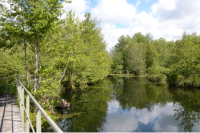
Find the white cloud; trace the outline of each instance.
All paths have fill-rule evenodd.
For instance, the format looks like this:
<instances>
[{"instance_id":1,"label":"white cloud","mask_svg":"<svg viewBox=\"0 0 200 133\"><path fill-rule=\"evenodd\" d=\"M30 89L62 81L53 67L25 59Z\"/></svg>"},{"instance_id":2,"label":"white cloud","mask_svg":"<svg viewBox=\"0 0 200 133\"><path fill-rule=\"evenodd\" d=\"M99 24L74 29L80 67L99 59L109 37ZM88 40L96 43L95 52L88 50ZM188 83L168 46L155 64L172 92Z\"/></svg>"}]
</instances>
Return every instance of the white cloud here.
<instances>
[{"instance_id":1,"label":"white cloud","mask_svg":"<svg viewBox=\"0 0 200 133\"><path fill-rule=\"evenodd\" d=\"M124 114L126 115L122 114L124 115L116 114L109 114L107 117L107 121L104 125L104 132L131 132L137 129L138 125L137 124L137 120L133 117L129 117L131 116Z\"/></svg>"},{"instance_id":2,"label":"white cloud","mask_svg":"<svg viewBox=\"0 0 200 133\"><path fill-rule=\"evenodd\" d=\"M79 15L79 20L82 21L86 19L84 15L86 14L84 13Z\"/></svg>"},{"instance_id":3,"label":"white cloud","mask_svg":"<svg viewBox=\"0 0 200 133\"><path fill-rule=\"evenodd\" d=\"M171 132L178 132L179 131L178 127L171 125L164 125L161 127L157 121L154 126L153 130L159 132L166 132L164 131ZM183 131L182 130L182 132L183 132Z\"/></svg>"},{"instance_id":4,"label":"white cloud","mask_svg":"<svg viewBox=\"0 0 200 133\"><path fill-rule=\"evenodd\" d=\"M118 108L119 108L119 103L116 101L111 101L113 102L109 102L108 105L109 105L108 108L108 113L116 113Z\"/></svg>"},{"instance_id":5,"label":"white cloud","mask_svg":"<svg viewBox=\"0 0 200 133\"><path fill-rule=\"evenodd\" d=\"M159 10L171 11L169 10L174 10L175 9L177 0L159 0L159 2L152 5L154 6L151 6L152 11L155 15Z\"/></svg>"},{"instance_id":6,"label":"white cloud","mask_svg":"<svg viewBox=\"0 0 200 133\"><path fill-rule=\"evenodd\" d=\"M64 3L66 2L63 3L64 9L66 12L70 11L71 10L75 11L76 16L82 15L84 13L89 9L88 2L89 4L89 1L83 0L72 0L72 3L68 4L70 3ZM64 15L60 18L64 18L66 14L62 14Z\"/></svg>"},{"instance_id":7,"label":"white cloud","mask_svg":"<svg viewBox=\"0 0 200 133\"><path fill-rule=\"evenodd\" d=\"M189 18L193 18L193 16L197 16L195 17L199 18L199 14L198 13L200 10L199 5L200 7L200 1L198 0L193 0L192 2L187 0L158 0L160 1L156 3L151 6L152 11L155 16L161 20L163 20L164 21L173 19L174 20L182 20L184 22L188 22L181 19ZM195 22L195 19L194 20Z\"/></svg>"},{"instance_id":8,"label":"white cloud","mask_svg":"<svg viewBox=\"0 0 200 133\"><path fill-rule=\"evenodd\" d=\"M118 38L122 35L126 35L130 34L130 29L126 28L116 28L116 25L108 24L104 24L102 30L103 35L104 33L105 40L107 41L108 47L107 45L107 50L109 50L118 42Z\"/></svg>"},{"instance_id":9,"label":"white cloud","mask_svg":"<svg viewBox=\"0 0 200 133\"><path fill-rule=\"evenodd\" d=\"M148 12L143 11L139 13L134 15L134 17L128 22L130 22L127 28L120 28L118 27L112 28L105 30L106 35L106 39L108 43L108 47L110 48L114 46L117 42L117 40L121 35L125 35L128 34L132 37L136 32L140 32L143 34L150 33L153 35L154 39L158 39L161 37L165 38L168 41L179 39L180 39L180 37L184 31L191 33L193 32L197 32L197 34L200 34L200 18L199 14L200 10L200 1L198 0L194 0L193 2L186 0L160 0L156 3L154 3L151 7L151 12L146 13ZM109 25L116 25L113 23ZM120 15L118 18L120 19Z\"/></svg>"},{"instance_id":10,"label":"white cloud","mask_svg":"<svg viewBox=\"0 0 200 133\"><path fill-rule=\"evenodd\" d=\"M139 131L141 127L139 123L144 123L142 124L148 125L149 123L153 123L152 129L153 131L164 132L168 131L173 132L184 131L177 125L181 122L176 120L175 120L174 116L175 112L172 107L173 107L173 102L168 103L167 102L165 106L161 106L160 104L154 106L152 110L150 112L146 109L137 109L134 107L129 111L125 111L120 108L118 101L114 100L115 101L110 102L108 108L108 113L104 127L103 131L105 132L107 131L111 132L116 131L121 132L125 131L126 132L135 131ZM197 123L193 131L198 131L198 127Z\"/></svg>"},{"instance_id":11,"label":"white cloud","mask_svg":"<svg viewBox=\"0 0 200 133\"><path fill-rule=\"evenodd\" d=\"M143 34L151 33L153 35L154 39L158 39L162 37L169 41L173 39L175 40L180 38L181 35L184 31L192 33L193 32L197 32L197 34L200 34L200 14L199 16L200 8L200 0L193 0L192 2L187 0L160 0L151 6L151 11L147 12L148 11L137 12L137 7L141 5L141 1L137 1L135 5L127 3L127 0L98 0L98 4L94 7L88 7L89 3L85 0L73 0L72 4L65 5L65 10L70 10L70 9L74 10L81 20L84 20L84 12L91 10L90 11L92 16L97 18L97 20L101 20L101 25L103 34L108 45L107 50L113 47L118 42L118 38L122 35L127 35L133 36L136 32L140 32ZM126 28L118 26L119 25L125 26ZM151 0L146 0L147 3Z\"/></svg>"},{"instance_id":12,"label":"white cloud","mask_svg":"<svg viewBox=\"0 0 200 133\"><path fill-rule=\"evenodd\" d=\"M139 121L144 124L149 124L147 123L151 122L153 123L156 118L159 117L159 120L163 115L167 115L172 116L174 115L174 111L171 108L173 104L174 103L168 103L164 106L166 107L161 108L163 107L160 107L160 105L155 105L153 110L150 113L149 111L145 109L139 110L137 110L133 108L131 110L133 116L134 114L138 116L138 121Z\"/></svg>"},{"instance_id":13,"label":"white cloud","mask_svg":"<svg viewBox=\"0 0 200 133\"><path fill-rule=\"evenodd\" d=\"M131 22L134 18L136 14L136 9L134 5L130 4L128 4L126 0L101 0L97 6L92 9L91 10L92 15L96 17L98 17L98 19L100 19L103 24L106 23L116 23L127 24Z\"/></svg>"},{"instance_id":14,"label":"white cloud","mask_svg":"<svg viewBox=\"0 0 200 133\"><path fill-rule=\"evenodd\" d=\"M173 107L173 103L171 102L162 107L160 104L154 106L152 110L150 112L146 109L137 109L134 107L129 111L125 110L127 111L122 110L119 106L119 104L117 101L113 101L109 103L108 109L108 113L104 127L103 131L105 132L107 131L111 132L116 131L121 132L125 131L126 132L135 131L139 131L141 127L139 123L144 123L142 124L148 125L149 123L153 123L152 131L164 132L169 131L169 132L173 132L184 131L177 125L181 122L180 121L176 121L174 117L175 112L172 107ZM194 129L194 131L198 131L198 125L196 124L197 125Z\"/></svg>"},{"instance_id":15,"label":"white cloud","mask_svg":"<svg viewBox=\"0 0 200 133\"><path fill-rule=\"evenodd\" d=\"M195 32L200 33L200 18L199 14L200 10L200 1L198 0L191 1L183 0L159 0L159 1L151 6L152 12L154 16L158 22L158 27L160 27L160 29L155 29L156 33L159 33L159 31L163 31L159 34L168 40L176 36L180 36L183 32L184 31L190 32Z\"/></svg>"}]
</instances>

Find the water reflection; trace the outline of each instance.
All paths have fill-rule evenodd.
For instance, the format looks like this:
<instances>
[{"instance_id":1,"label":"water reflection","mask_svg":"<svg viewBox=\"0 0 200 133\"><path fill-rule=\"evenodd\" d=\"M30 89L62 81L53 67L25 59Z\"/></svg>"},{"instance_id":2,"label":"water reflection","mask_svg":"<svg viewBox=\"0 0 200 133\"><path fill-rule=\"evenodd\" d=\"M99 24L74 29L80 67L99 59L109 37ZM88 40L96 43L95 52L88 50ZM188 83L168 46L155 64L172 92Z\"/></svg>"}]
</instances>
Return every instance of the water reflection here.
<instances>
[{"instance_id":1,"label":"water reflection","mask_svg":"<svg viewBox=\"0 0 200 133\"><path fill-rule=\"evenodd\" d=\"M175 92L174 97L174 101L175 101L173 106L175 111L174 118L179 121L179 127L183 128L184 130L185 131L190 132L194 131L193 129L197 122L198 124L200 120L200 115L199 111L200 107L200 98L199 100L200 95L199 90L195 90L191 92L192 91L187 90L185 91L179 90ZM198 130L199 132L200 130L200 129Z\"/></svg>"},{"instance_id":2,"label":"water reflection","mask_svg":"<svg viewBox=\"0 0 200 133\"><path fill-rule=\"evenodd\" d=\"M97 132L95 131L116 132L133 132L131 131L138 132L136 131L142 132L149 131L147 132L162 131L167 132L200 131L199 119L200 117L199 108L200 110L200 98L199 100L200 92L198 91L191 91L169 88L167 84L161 85L157 85L148 83L144 78L132 78L128 79L122 78L113 78L113 77L108 80L106 80L95 85L94 87L84 91L80 91L75 93L70 99L72 104L71 109L68 113L68 116L73 113L73 116L67 118L65 116L57 122L59 127L64 131L70 131L68 132L78 131Z\"/></svg>"},{"instance_id":3,"label":"water reflection","mask_svg":"<svg viewBox=\"0 0 200 133\"><path fill-rule=\"evenodd\" d=\"M104 130L102 129L104 122L105 124L107 114L108 102L111 98L110 94L111 96L112 91L110 88L111 81L110 83L109 79L104 81L100 82L91 88L85 89L87 90L79 91L75 92L71 98L71 108L68 116L72 115L70 116L72 117L64 118L63 118L57 121L58 126L65 132L75 132L73 131L80 132L94 132Z\"/></svg>"},{"instance_id":4,"label":"water reflection","mask_svg":"<svg viewBox=\"0 0 200 133\"><path fill-rule=\"evenodd\" d=\"M109 131L113 132L111 131L118 132L116 131L124 132L122 131L131 132L135 132L137 131L142 132L149 131L147 132L160 131L174 131L172 132L180 131L184 131L178 129L178 121L175 121L173 116L175 111L172 110L172 107L173 103L165 103L167 104L163 107L159 104L154 106L154 108L150 111L149 112L146 108L142 109L137 109L134 107L130 109L132 110L126 110L120 109L120 107L116 105L116 101L114 101L109 103L112 107L110 112L107 117L107 121L104 125L104 129L102 130L106 132Z\"/></svg>"}]
</instances>

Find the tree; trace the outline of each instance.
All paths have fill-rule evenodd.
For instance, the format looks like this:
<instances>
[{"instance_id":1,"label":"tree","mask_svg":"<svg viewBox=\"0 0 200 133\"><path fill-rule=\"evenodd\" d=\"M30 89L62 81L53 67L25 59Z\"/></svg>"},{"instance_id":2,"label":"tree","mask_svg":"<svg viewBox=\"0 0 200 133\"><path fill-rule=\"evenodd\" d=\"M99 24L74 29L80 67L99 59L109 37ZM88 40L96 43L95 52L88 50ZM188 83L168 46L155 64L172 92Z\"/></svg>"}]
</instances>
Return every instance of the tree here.
<instances>
[{"instance_id":1,"label":"tree","mask_svg":"<svg viewBox=\"0 0 200 133\"><path fill-rule=\"evenodd\" d=\"M53 0L55 1L49 0L39 0L35 1L33 0L29 1L19 0L13 0L11 4L14 6L9 10L8 10L6 15L15 17L19 18L19 17L23 19L22 24L24 26L27 28L27 33L23 32L21 33L25 35L24 36L29 38L29 42L35 44L35 76L34 91L36 91L37 90L38 78L37 79L38 73L38 48L39 44L38 44L47 32L54 26L55 22L61 14L62 12L62 0ZM16 23L12 25L19 30L21 25L18 23L17 25ZM14 23L15 19L16 18L11 18L14 20L12 20ZM70 1L65 1L68 2L72 2Z\"/></svg>"},{"instance_id":2,"label":"tree","mask_svg":"<svg viewBox=\"0 0 200 133\"><path fill-rule=\"evenodd\" d=\"M195 41L194 36L188 35L185 33L184 33L181 40L176 41L176 46L173 52L171 69L172 69L174 73L182 74L186 77L187 77L192 74L198 73L199 71L198 65L199 59L199 46L195 44L194 39Z\"/></svg>"},{"instance_id":3,"label":"tree","mask_svg":"<svg viewBox=\"0 0 200 133\"><path fill-rule=\"evenodd\" d=\"M123 73L123 69L122 58L121 54L119 52L118 53L116 49L112 49L111 52L112 61L111 70L112 73L121 74Z\"/></svg>"},{"instance_id":4,"label":"tree","mask_svg":"<svg viewBox=\"0 0 200 133\"><path fill-rule=\"evenodd\" d=\"M11 41L11 38L18 38L18 42L16 43L16 41L12 41L15 42L12 44L7 46L5 45L3 46L7 48L13 47L14 44L16 45L17 44L19 45L23 43L24 47L25 54L26 72L27 84L27 88L29 88L28 70L27 56L26 51L26 43L27 35L26 30L27 32L24 22L24 18L22 14L19 12L23 10L18 4L17 2L10 2L10 9L5 8L7 7L2 7L4 8L4 12L2 13L1 22L2 29L1 30L2 34L1 35L7 38L4 40L8 40ZM3 43L5 44L7 43Z\"/></svg>"},{"instance_id":5,"label":"tree","mask_svg":"<svg viewBox=\"0 0 200 133\"><path fill-rule=\"evenodd\" d=\"M136 74L142 74L144 73L146 68L145 63L146 44L144 43L151 42L151 38L150 34L149 34L145 36L140 33L135 33L133 37L131 39L131 37L127 35L127 36L122 35L118 40L118 42L112 51L113 51L112 58L115 59L113 62L112 68L117 69L115 68L121 69L121 65L123 66L123 71L129 74L129 72ZM120 59L122 63L123 64L120 64Z\"/></svg>"},{"instance_id":6,"label":"tree","mask_svg":"<svg viewBox=\"0 0 200 133\"><path fill-rule=\"evenodd\" d=\"M41 67L40 72L42 76L44 74L48 77L52 77L55 73L62 72L61 78L60 79L60 83L70 90L75 89L78 87L83 88L87 87L87 83L93 83L103 79L103 78L109 74L110 62L110 58L108 53L105 49L106 47L105 42L101 33L101 29L98 27L96 19L92 19L90 14L88 13L85 14L86 20L82 22L77 18L76 18L74 13L70 11L67 15L65 19L58 22L55 28L50 32L47 35L43 40L40 51L41 51L42 57ZM51 53L51 55L48 54Z\"/></svg>"},{"instance_id":7,"label":"tree","mask_svg":"<svg viewBox=\"0 0 200 133\"><path fill-rule=\"evenodd\" d=\"M129 71L130 67L128 61L128 50L129 42L131 39L131 37L130 36L126 36L122 35L118 40L118 42L114 48L115 50L116 48L116 52L120 53L122 60L123 67L123 71L126 71L128 75L129 73Z\"/></svg>"},{"instance_id":8,"label":"tree","mask_svg":"<svg viewBox=\"0 0 200 133\"><path fill-rule=\"evenodd\" d=\"M137 40L136 41L134 37L129 43L128 50L128 61L130 65L129 64L130 68L130 71L134 72L133 73L138 75L139 74L144 74L144 73L146 69L145 58L146 48L146 44L145 44L142 42L138 43Z\"/></svg>"}]
</instances>

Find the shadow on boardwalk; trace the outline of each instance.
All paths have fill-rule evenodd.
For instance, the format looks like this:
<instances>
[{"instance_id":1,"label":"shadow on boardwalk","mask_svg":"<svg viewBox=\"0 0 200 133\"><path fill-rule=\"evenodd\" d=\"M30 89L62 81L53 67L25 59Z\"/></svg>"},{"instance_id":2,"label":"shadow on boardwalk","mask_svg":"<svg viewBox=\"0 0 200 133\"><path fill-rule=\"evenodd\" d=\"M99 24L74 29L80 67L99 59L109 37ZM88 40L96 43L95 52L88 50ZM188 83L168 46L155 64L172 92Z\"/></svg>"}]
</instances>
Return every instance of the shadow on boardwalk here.
<instances>
[{"instance_id":1,"label":"shadow on boardwalk","mask_svg":"<svg viewBox=\"0 0 200 133\"><path fill-rule=\"evenodd\" d=\"M0 132L23 132L22 124L21 122L19 109L17 104L16 103L16 98L8 94L6 94L1 96L0 97Z\"/></svg>"}]
</instances>

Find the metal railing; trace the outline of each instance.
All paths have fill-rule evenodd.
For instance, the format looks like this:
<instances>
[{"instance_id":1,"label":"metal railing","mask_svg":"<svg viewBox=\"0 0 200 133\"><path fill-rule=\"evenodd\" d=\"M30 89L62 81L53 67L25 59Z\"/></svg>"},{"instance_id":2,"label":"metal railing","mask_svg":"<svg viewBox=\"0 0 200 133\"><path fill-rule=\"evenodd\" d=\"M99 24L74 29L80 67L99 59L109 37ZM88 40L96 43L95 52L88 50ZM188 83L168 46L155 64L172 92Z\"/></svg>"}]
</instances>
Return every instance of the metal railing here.
<instances>
[{"instance_id":1,"label":"metal railing","mask_svg":"<svg viewBox=\"0 0 200 133\"><path fill-rule=\"evenodd\" d=\"M62 132L62 131L56 124L49 116L39 104L26 88L20 81L19 78L26 77L24 76L17 77L15 76L11 76L9 77L0 77L0 79L4 79L5 80L5 84L0 86L5 86L5 90L7 94L7 86L10 85L15 85L10 83L9 83L7 79L11 78L16 79L16 84L17 92L19 100L19 105L20 113L22 124L23 130L24 128L24 111L26 114L26 132L29 132L31 126L32 132L35 132L35 131L31 122L29 113L30 105L30 99L31 99L37 108L36 115L36 132L42 132L41 131L41 113L50 125L52 129L56 132ZM26 93L26 107L25 109L24 100L24 90ZM35 76L33 75L28 75L31 76Z\"/></svg>"},{"instance_id":2,"label":"metal railing","mask_svg":"<svg viewBox=\"0 0 200 133\"><path fill-rule=\"evenodd\" d=\"M62 131L56 124L49 116L39 104L35 99L30 93L19 80L20 79L16 78L16 85L18 93L20 105L19 108L20 106L20 113L22 122L22 126L24 129L24 110L26 114L26 132L29 132L30 126L29 128L29 124L30 124L32 131L35 132L35 131L30 120L29 113L30 103L30 99L31 99L37 108L36 115L36 132L41 132L41 113L50 125L52 129L56 132L62 132ZM24 90L26 93L26 107L25 109L24 102Z\"/></svg>"}]
</instances>

